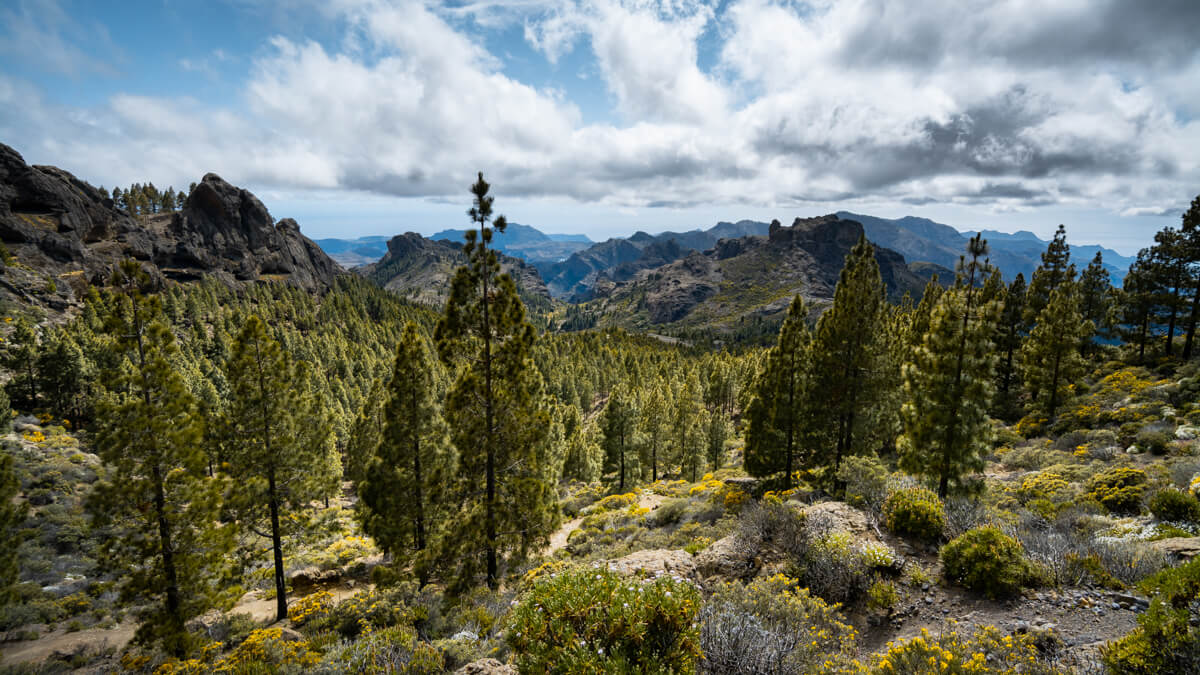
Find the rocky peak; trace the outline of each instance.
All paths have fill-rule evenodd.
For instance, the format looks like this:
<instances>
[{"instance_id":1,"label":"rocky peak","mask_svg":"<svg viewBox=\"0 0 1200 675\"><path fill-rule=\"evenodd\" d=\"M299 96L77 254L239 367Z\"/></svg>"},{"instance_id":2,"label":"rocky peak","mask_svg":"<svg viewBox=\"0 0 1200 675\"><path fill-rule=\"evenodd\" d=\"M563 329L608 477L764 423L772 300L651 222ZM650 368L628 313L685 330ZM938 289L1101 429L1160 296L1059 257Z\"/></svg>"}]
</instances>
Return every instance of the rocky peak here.
<instances>
[{"instance_id":1,"label":"rocky peak","mask_svg":"<svg viewBox=\"0 0 1200 675\"><path fill-rule=\"evenodd\" d=\"M250 192L232 185L214 174L205 175L178 213L134 217L103 196L99 190L58 167L28 165L15 149L0 143L0 239L23 265L41 275L64 278L70 281L49 300L26 291L8 289L23 301L55 307L64 306L89 283L106 283L114 263L131 256L164 277L187 281L209 274L229 281L281 280L310 290L328 288L341 269L312 242L301 234L297 223L289 218L276 225L265 206Z\"/></svg>"}]
</instances>

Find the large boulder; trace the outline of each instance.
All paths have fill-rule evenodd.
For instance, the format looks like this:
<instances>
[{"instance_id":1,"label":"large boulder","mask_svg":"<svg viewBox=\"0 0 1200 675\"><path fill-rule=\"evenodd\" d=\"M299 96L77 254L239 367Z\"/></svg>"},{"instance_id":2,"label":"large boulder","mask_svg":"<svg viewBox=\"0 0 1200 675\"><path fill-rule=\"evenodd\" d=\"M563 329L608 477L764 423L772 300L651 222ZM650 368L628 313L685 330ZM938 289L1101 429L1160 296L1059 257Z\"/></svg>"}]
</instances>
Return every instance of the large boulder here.
<instances>
[{"instance_id":1,"label":"large boulder","mask_svg":"<svg viewBox=\"0 0 1200 675\"><path fill-rule=\"evenodd\" d=\"M802 512L810 528L818 531L843 532L850 535L856 539L877 539L877 534L863 512L843 502L835 501L826 501L805 507Z\"/></svg>"},{"instance_id":2,"label":"large boulder","mask_svg":"<svg viewBox=\"0 0 1200 675\"><path fill-rule=\"evenodd\" d=\"M1162 551L1167 554L1183 559L1190 559L1200 555L1200 537L1174 537L1150 542L1151 546Z\"/></svg>"},{"instance_id":3,"label":"large boulder","mask_svg":"<svg viewBox=\"0 0 1200 675\"><path fill-rule=\"evenodd\" d=\"M753 576L756 570L754 551L748 550L744 542L734 534L713 542L695 556L695 569L700 578L707 579L715 576L730 580L743 580Z\"/></svg>"},{"instance_id":4,"label":"large boulder","mask_svg":"<svg viewBox=\"0 0 1200 675\"><path fill-rule=\"evenodd\" d=\"M697 576L697 565L693 556L684 550L655 549L635 552L618 559L608 561L607 566L610 570L625 575L635 575L658 576L667 575L696 580Z\"/></svg>"},{"instance_id":5,"label":"large boulder","mask_svg":"<svg viewBox=\"0 0 1200 675\"><path fill-rule=\"evenodd\" d=\"M518 671L514 666L504 664L497 660L492 658L486 658L465 665L454 672L454 675L517 675Z\"/></svg>"}]
</instances>

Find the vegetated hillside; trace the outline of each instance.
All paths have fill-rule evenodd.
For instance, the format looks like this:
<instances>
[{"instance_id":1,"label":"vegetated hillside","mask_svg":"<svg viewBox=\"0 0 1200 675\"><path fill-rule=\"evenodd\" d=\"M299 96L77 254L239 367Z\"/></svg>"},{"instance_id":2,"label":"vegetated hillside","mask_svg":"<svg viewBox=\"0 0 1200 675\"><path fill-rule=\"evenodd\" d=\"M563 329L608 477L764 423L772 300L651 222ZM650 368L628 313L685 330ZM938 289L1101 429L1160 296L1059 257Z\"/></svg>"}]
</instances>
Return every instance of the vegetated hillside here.
<instances>
[{"instance_id":1,"label":"vegetated hillside","mask_svg":"<svg viewBox=\"0 0 1200 675\"><path fill-rule=\"evenodd\" d=\"M419 234L410 232L390 239L387 244L387 253L376 262L355 268L354 272L395 293L412 301L441 309L449 296L451 284L455 271L466 260L461 243L426 238ZM543 312L549 309L551 301L550 296L536 269L523 260L499 254L501 269L512 276L525 303L532 311Z\"/></svg>"},{"instance_id":2,"label":"vegetated hillside","mask_svg":"<svg viewBox=\"0 0 1200 675\"><path fill-rule=\"evenodd\" d=\"M924 218L909 216L897 219L888 219L842 211L837 216L861 222L870 240L904 255L908 260L931 262L953 269L964 249L967 240L977 233L973 231L961 232L952 227ZM1040 263L1040 255L1046 248L1048 242L1027 231L1008 233L986 230L981 233L989 243L991 263L1000 269L1005 279L1010 281L1018 274L1023 274L1027 282ZM1118 286L1135 258L1120 255L1114 250L1095 245L1074 245L1074 258L1080 268L1090 262L1097 252L1101 252L1105 267Z\"/></svg>"},{"instance_id":3,"label":"vegetated hillside","mask_svg":"<svg viewBox=\"0 0 1200 675\"><path fill-rule=\"evenodd\" d=\"M745 220L736 223L722 222L707 230L694 230L681 233L665 232L655 235L640 231L627 238L613 238L593 245L559 262L542 262L537 265L552 295L557 298L578 301L591 299L594 287L610 281L625 281L642 269L651 269L681 258L691 251L702 251L712 248L720 239L767 235L768 224Z\"/></svg>"},{"instance_id":4,"label":"vegetated hillside","mask_svg":"<svg viewBox=\"0 0 1200 675\"><path fill-rule=\"evenodd\" d=\"M640 271L627 282L604 282L593 291L598 298L572 310L573 316L585 318L588 324L625 326L629 328L663 330L711 329L719 332L730 332L746 322L767 319L770 326L778 325L777 316L797 294L810 301L812 307L821 308L830 300L847 254L863 233L861 224L832 215L808 219L797 218L790 227L771 228L769 236L720 240L712 250L702 253L693 251L675 262ZM901 254L876 246L876 256L890 298L896 302L906 293L919 300L928 279L937 272L944 282L952 277L950 271L936 266L907 264Z\"/></svg>"},{"instance_id":5,"label":"vegetated hillside","mask_svg":"<svg viewBox=\"0 0 1200 675\"><path fill-rule=\"evenodd\" d=\"M492 245L496 250L513 257L518 257L532 264L558 262L578 251L588 248L593 242L585 235L546 234L533 227L516 223L509 223L505 231L494 235ZM448 229L433 234L431 239L462 243L466 230L457 229Z\"/></svg>"},{"instance_id":6,"label":"vegetated hillside","mask_svg":"<svg viewBox=\"0 0 1200 675\"><path fill-rule=\"evenodd\" d=\"M158 276L178 280L193 280L207 274L229 281L279 280L310 290L327 289L342 269L313 242L300 233L298 224L289 218L276 222L256 196L211 174L204 176L177 212L135 217L121 209L92 186L57 167L29 166L15 150L0 143L0 238L17 262L2 291L11 298L62 311L92 283L105 283L115 262L129 257L143 262ZM20 274L23 269L37 274Z\"/></svg>"}]
</instances>

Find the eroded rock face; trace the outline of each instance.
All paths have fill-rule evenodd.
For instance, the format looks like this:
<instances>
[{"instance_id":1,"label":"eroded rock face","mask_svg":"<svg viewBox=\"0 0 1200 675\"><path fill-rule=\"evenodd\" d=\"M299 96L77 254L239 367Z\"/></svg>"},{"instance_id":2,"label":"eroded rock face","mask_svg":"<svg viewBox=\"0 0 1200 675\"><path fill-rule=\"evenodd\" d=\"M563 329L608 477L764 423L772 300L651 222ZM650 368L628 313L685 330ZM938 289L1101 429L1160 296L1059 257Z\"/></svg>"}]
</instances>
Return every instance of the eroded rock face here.
<instances>
[{"instance_id":1,"label":"eroded rock face","mask_svg":"<svg viewBox=\"0 0 1200 675\"><path fill-rule=\"evenodd\" d=\"M730 535L714 542L698 553L695 557L696 570L701 578L720 577L728 581L749 579L757 571L754 559L756 551L750 550L742 540L735 535Z\"/></svg>"},{"instance_id":2,"label":"eroded rock face","mask_svg":"<svg viewBox=\"0 0 1200 675\"><path fill-rule=\"evenodd\" d=\"M645 574L650 576L661 575L677 576L682 578L695 580L697 576L696 561L692 555L683 550L656 549L635 552L621 558L608 561L607 565L610 570L625 575Z\"/></svg>"},{"instance_id":3,"label":"eroded rock face","mask_svg":"<svg viewBox=\"0 0 1200 675\"><path fill-rule=\"evenodd\" d=\"M83 291L87 283L105 283L115 262L128 258L136 258L161 276L183 280L197 279L207 274L229 281L280 280L312 291L329 287L342 269L299 231L299 226L290 218L276 223L262 203L252 193L232 185L214 174L205 175L178 213L134 217L103 196L99 190L58 167L29 166L15 149L0 143L0 238L17 260L41 274L68 280L60 294ZM21 300L39 303L37 295L28 295ZM42 305L53 306L52 302L41 300Z\"/></svg>"},{"instance_id":4,"label":"eroded rock face","mask_svg":"<svg viewBox=\"0 0 1200 675\"><path fill-rule=\"evenodd\" d=\"M1151 542L1150 545L1170 555L1186 560L1200 556L1200 537L1174 537Z\"/></svg>"}]
</instances>

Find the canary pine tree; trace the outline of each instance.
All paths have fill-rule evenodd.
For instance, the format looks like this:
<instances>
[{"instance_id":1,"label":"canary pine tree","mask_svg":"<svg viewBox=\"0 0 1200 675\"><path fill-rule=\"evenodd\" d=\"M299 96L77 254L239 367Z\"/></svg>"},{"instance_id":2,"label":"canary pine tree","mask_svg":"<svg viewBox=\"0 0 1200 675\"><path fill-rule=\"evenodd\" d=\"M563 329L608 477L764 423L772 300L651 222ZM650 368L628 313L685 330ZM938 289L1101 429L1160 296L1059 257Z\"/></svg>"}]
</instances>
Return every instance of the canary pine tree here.
<instances>
[{"instance_id":1,"label":"canary pine tree","mask_svg":"<svg viewBox=\"0 0 1200 675\"><path fill-rule=\"evenodd\" d=\"M313 470L323 466L327 458L331 429L326 415L308 389L306 373L268 332L266 324L256 315L250 314L234 342L228 369L230 398L225 425L228 454L236 475L245 480L236 494L238 510L246 525L270 538L274 569L277 621L287 618L287 589L284 574L283 543L285 511L301 511L311 500L321 496L320 474Z\"/></svg>"},{"instance_id":2,"label":"canary pine tree","mask_svg":"<svg viewBox=\"0 0 1200 675\"><path fill-rule=\"evenodd\" d=\"M611 390L600 421L604 454L604 475L617 474L617 489L624 492L627 479L632 483L634 476L641 475L637 463L635 436L637 412L633 405L633 401L625 385L619 384Z\"/></svg>"},{"instance_id":3,"label":"canary pine tree","mask_svg":"<svg viewBox=\"0 0 1200 675\"><path fill-rule=\"evenodd\" d=\"M0 607L7 605L12 599L12 589L18 579L19 570L17 556L18 529L24 520L26 506L14 501L20 489L20 484L15 474L13 457L7 448L0 448L0 537L11 544L0 549ZM3 424L7 431L8 423L6 418Z\"/></svg>"},{"instance_id":4,"label":"canary pine tree","mask_svg":"<svg viewBox=\"0 0 1200 675\"><path fill-rule=\"evenodd\" d=\"M791 302L776 345L768 351L754 387L754 395L746 411L747 424L744 463L746 471L753 476L762 477L782 475L783 489L791 488L793 471L807 465L807 441L809 403L808 370L812 336L807 323L807 308L798 294Z\"/></svg>"},{"instance_id":5,"label":"canary pine tree","mask_svg":"<svg viewBox=\"0 0 1200 675\"><path fill-rule=\"evenodd\" d=\"M21 317L16 320L13 330L6 339L3 357L3 365L14 374L7 386L9 396L14 404L25 410L32 410L37 404L38 393L36 368L38 353L38 340L35 326L26 317Z\"/></svg>"},{"instance_id":6,"label":"canary pine tree","mask_svg":"<svg viewBox=\"0 0 1200 675\"><path fill-rule=\"evenodd\" d=\"M416 325L410 322L406 325L397 349L390 386L382 417L385 421L379 444L359 486L360 501L358 515L365 531L372 536L381 548L403 564L415 554L425 550L438 521L439 509L442 503L441 488L449 479L453 463L445 425L434 401L431 359ZM426 561L418 561L418 576L424 582L426 575Z\"/></svg>"},{"instance_id":7,"label":"canary pine tree","mask_svg":"<svg viewBox=\"0 0 1200 675\"><path fill-rule=\"evenodd\" d=\"M451 562L456 589L471 585L481 570L489 587L495 588L499 585L500 565L506 558L524 557L534 545L545 541L558 519L555 489L545 479L544 460L539 451L550 420L542 400L542 378L530 359L536 335L510 275L501 273L496 253L489 247L494 231L504 232L507 223L502 215L492 220L494 199L481 173L471 189L475 201L468 213L474 226L467 231L464 251L468 262L456 271L445 310L434 332L440 359L457 375L447 395L444 411L460 461L456 477L462 512L453 522L454 530L443 539L450 547L441 558Z\"/></svg>"},{"instance_id":8,"label":"canary pine tree","mask_svg":"<svg viewBox=\"0 0 1200 675\"><path fill-rule=\"evenodd\" d=\"M1060 224L1053 239L1048 245L1046 251L1041 254L1041 264L1034 272L1029 282L1023 317L1026 327L1032 327L1048 303L1052 293L1061 285L1075 280L1076 272L1075 266L1070 261L1070 248L1066 241L1065 227Z\"/></svg>"},{"instance_id":9,"label":"canary pine tree","mask_svg":"<svg viewBox=\"0 0 1200 675\"><path fill-rule=\"evenodd\" d=\"M1038 316L1037 323L1022 347L1022 357L1026 386L1032 394L1032 409L1044 415L1047 420L1053 421L1061 404L1065 401L1072 387L1084 373L1086 364L1079 352L1079 346L1091 331L1091 324L1083 318L1079 310L1079 297L1076 283L1068 282L1061 285L1051 294L1049 302Z\"/></svg>"},{"instance_id":10,"label":"canary pine tree","mask_svg":"<svg viewBox=\"0 0 1200 675\"><path fill-rule=\"evenodd\" d=\"M363 401L350 433L346 449L345 473L348 479L357 486L365 480L369 468L381 441L385 424L384 409L387 399L386 388L388 380L376 379Z\"/></svg>"},{"instance_id":11,"label":"canary pine tree","mask_svg":"<svg viewBox=\"0 0 1200 675\"><path fill-rule=\"evenodd\" d=\"M828 468L828 475L835 475L843 457L873 451L885 440L878 422L879 402L887 397L886 389L896 384L888 381L883 357L885 346L883 331L886 315L885 291L873 245L863 235L847 256L835 290L833 304L821 317L813 334L811 390L821 393L824 414L815 417L812 422L824 445L832 451L832 456L816 458L818 462Z\"/></svg>"},{"instance_id":12,"label":"canary pine tree","mask_svg":"<svg viewBox=\"0 0 1200 675\"><path fill-rule=\"evenodd\" d=\"M1097 348L1093 337L1106 335L1109 322L1108 318L1112 287L1108 272L1104 266L1101 252L1097 251L1093 259L1080 275L1079 282L1081 316L1092 323L1094 329L1081 346L1084 355L1092 352Z\"/></svg>"},{"instance_id":13,"label":"canary pine tree","mask_svg":"<svg viewBox=\"0 0 1200 675\"><path fill-rule=\"evenodd\" d=\"M668 404L662 392L665 386L661 378L656 377L647 387L642 397L638 427L642 450L640 454L643 476L652 481L657 481L660 474L660 447L664 444L667 434L665 421L668 413Z\"/></svg>"},{"instance_id":14,"label":"canary pine tree","mask_svg":"<svg viewBox=\"0 0 1200 675\"><path fill-rule=\"evenodd\" d=\"M191 645L185 623L220 602L223 559L233 543L230 527L219 525L223 482L205 476L206 458L201 446L201 421L194 402L177 370L178 345L162 317L158 299L144 295L150 280L134 261L123 263L114 274L113 284L120 289L108 327L116 351L123 357L116 367L100 378L110 389L98 404L94 443L107 468L104 480L97 484L89 500L96 530L106 532L102 546L102 557L111 568L125 571L119 584L124 598L142 600L138 638L144 642L160 641L169 653L182 656Z\"/></svg>"},{"instance_id":15,"label":"canary pine tree","mask_svg":"<svg viewBox=\"0 0 1200 675\"><path fill-rule=\"evenodd\" d=\"M1024 308L1026 297L1026 286L1023 274L1018 273L1016 277L1010 284L1000 300L1001 308L997 326L996 347L999 357L997 364L997 387L993 402L993 414L1002 419L1012 421L1019 417L1018 400L1021 381L1018 370L1019 363L1017 359L1025 331Z\"/></svg>"}]
</instances>

